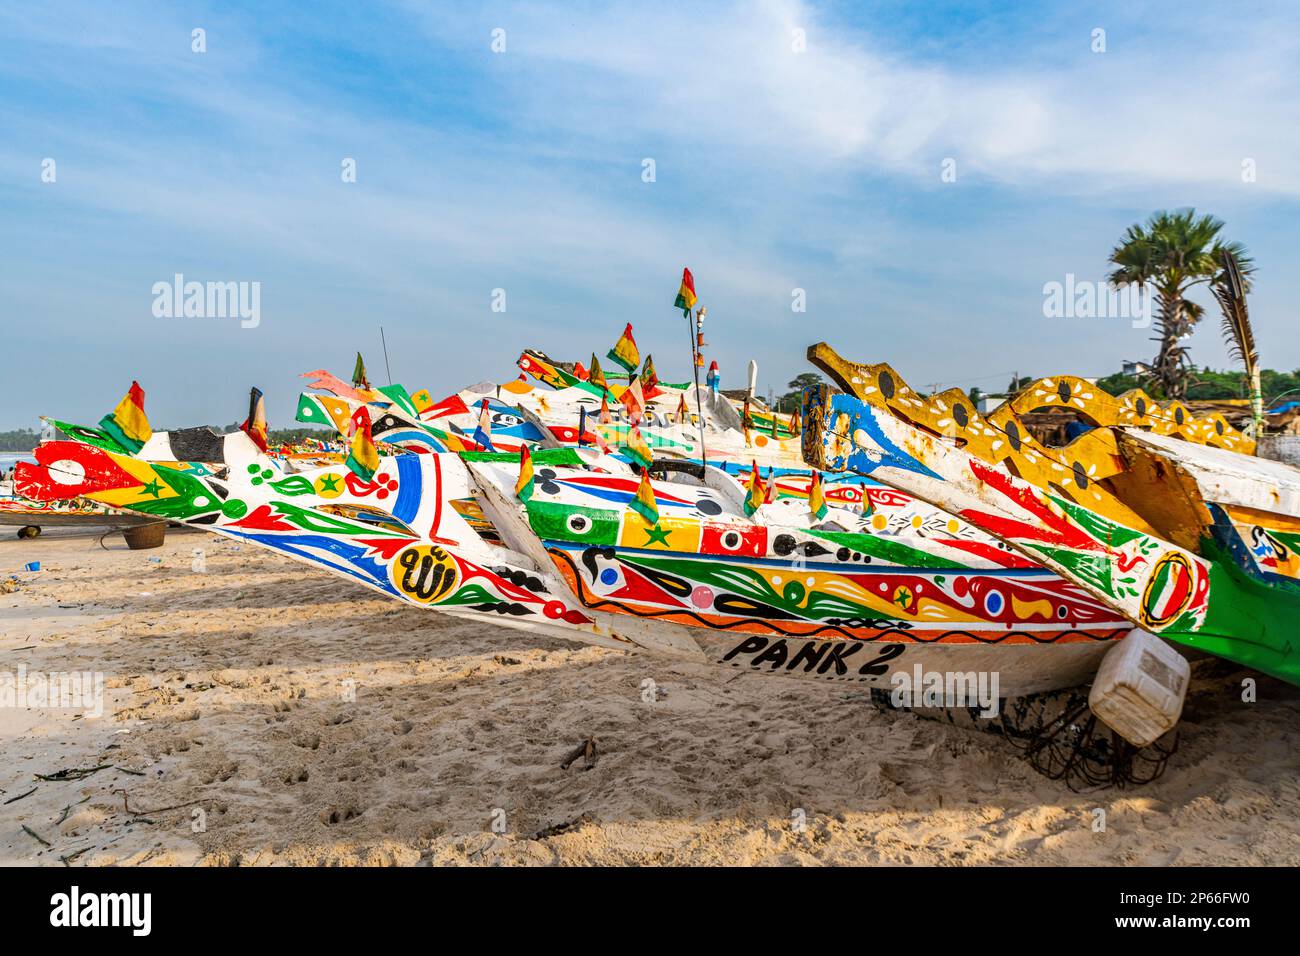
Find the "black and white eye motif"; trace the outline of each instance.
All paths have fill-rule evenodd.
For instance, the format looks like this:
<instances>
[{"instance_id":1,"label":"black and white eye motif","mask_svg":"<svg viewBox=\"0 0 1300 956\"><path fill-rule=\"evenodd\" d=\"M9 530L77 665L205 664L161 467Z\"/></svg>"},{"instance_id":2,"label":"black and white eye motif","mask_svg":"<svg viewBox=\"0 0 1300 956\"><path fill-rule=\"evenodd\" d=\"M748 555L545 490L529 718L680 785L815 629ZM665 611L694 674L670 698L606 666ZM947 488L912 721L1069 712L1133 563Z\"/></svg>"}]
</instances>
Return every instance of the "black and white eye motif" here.
<instances>
[{"instance_id":1,"label":"black and white eye motif","mask_svg":"<svg viewBox=\"0 0 1300 956\"><path fill-rule=\"evenodd\" d=\"M696 508L702 515L715 516L721 514L723 509L719 502L709 497L700 497L696 503Z\"/></svg>"},{"instance_id":2,"label":"black and white eye motif","mask_svg":"<svg viewBox=\"0 0 1300 956\"><path fill-rule=\"evenodd\" d=\"M593 524L590 518L584 514L576 513L568 516L566 520L566 524L569 531L576 535L584 535L590 531Z\"/></svg>"},{"instance_id":3,"label":"black and white eye motif","mask_svg":"<svg viewBox=\"0 0 1300 956\"><path fill-rule=\"evenodd\" d=\"M740 549L744 540L742 536L739 532L733 530L724 532L719 538L719 542L724 549L728 551L736 551Z\"/></svg>"}]
</instances>

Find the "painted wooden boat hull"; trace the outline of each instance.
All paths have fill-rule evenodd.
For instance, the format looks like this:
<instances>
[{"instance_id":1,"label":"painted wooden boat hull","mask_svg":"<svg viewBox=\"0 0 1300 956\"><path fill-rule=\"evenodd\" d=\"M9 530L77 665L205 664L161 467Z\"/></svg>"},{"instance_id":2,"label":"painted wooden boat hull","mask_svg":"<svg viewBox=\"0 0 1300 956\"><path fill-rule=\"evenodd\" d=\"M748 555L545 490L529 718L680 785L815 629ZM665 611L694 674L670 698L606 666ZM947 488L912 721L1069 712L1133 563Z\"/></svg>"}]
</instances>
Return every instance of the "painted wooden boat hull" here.
<instances>
[{"instance_id":1,"label":"painted wooden boat hull","mask_svg":"<svg viewBox=\"0 0 1300 956\"><path fill-rule=\"evenodd\" d=\"M1221 656L1299 684L1300 666L1291 636L1300 605L1300 595L1249 573L1238 554L1213 534L1202 535L1194 550L1160 536L1151 520L1162 526L1165 517L1146 502L1117 497L1111 488L1128 473L1117 436L1107 429L1090 436L1084 447L1055 450L1035 447L1007 421L996 427L973 412L963 396L917 396L886 366L853 366L844 373L845 384L858 394L833 394L826 387L806 396L804 454L811 465L832 470L849 469L871 475L961 517L1084 588L1135 625L1192 648ZM1205 434L1210 441L1224 440L1223 433L1211 427Z\"/></svg>"},{"instance_id":2,"label":"painted wooden boat hull","mask_svg":"<svg viewBox=\"0 0 1300 956\"><path fill-rule=\"evenodd\" d=\"M11 527L85 527L130 526L145 523L146 519L119 511L90 501L35 501L13 493L12 483L6 482L0 489L0 526Z\"/></svg>"},{"instance_id":3,"label":"painted wooden boat hull","mask_svg":"<svg viewBox=\"0 0 1300 956\"><path fill-rule=\"evenodd\" d=\"M881 549L883 538L847 531L837 540L812 527L775 527L781 512L756 514L752 522L735 512L735 486L724 475L703 486L654 483L662 517L653 528L625 505L637 482L629 476L556 468L526 505L511 496L514 474L503 462L466 462L454 454L403 455L385 459L370 482L337 467L287 475L264 460L229 470L224 478L165 463L147 462L75 442L57 442L37 449L38 465L19 467L19 491L41 501L84 495L112 507L185 523L292 557L407 603L452 615L604 645L765 674L889 687L891 675L915 670L998 670L1003 697L1077 684L1130 625L1079 589L1007 553L1001 562L972 557L966 572L934 556L943 545L920 538L903 546L929 559L902 565L843 543ZM503 543L486 541L455 505L468 499L478 503ZM585 516L596 535L585 540L573 515Z\"/></svg>"}]
</instances>

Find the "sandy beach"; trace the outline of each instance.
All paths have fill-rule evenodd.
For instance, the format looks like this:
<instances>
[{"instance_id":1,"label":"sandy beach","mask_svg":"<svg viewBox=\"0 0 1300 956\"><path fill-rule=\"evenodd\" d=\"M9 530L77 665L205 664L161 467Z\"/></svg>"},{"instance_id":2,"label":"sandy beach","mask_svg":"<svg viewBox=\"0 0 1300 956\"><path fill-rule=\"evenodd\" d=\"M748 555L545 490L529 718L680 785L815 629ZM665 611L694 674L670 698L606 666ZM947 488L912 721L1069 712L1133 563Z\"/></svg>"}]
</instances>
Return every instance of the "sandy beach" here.
<instances>
[{"instance_id":1,"label":"sandy beach","mask_svg":"<svg viewBox=\"0 0 1300 956\"><path fill-rule=\"evenodd\" d=\"M0 707L0 864L62 865L772 864L1293 865L1300 863L1300 690L1261 677L1258 703L1240 702L1241 673L1216 663L1198 669L1181 727L1181 746L1161 780L1141 788L1080 795L1035 773L1004 740L911 715L879 712L861 692L714 670L557 641L408 608L282 558L199 533L172 530L163 549L129 552L118 536L49 531L36 541L0 541L0 572L20 578L16 591L0 594L0 671L103 673L106 682L102 717L71 709ZM598 759L559 766L576 745L595 736ZM204 550L205 573L191 568L195 548ZM1105 832L1094 830L1095 808L1105 809ZM643 700L647 678L655 683L657 701ZM43 563L39 573L16 570L32 559Z\"/></svg>"}]
</instances>

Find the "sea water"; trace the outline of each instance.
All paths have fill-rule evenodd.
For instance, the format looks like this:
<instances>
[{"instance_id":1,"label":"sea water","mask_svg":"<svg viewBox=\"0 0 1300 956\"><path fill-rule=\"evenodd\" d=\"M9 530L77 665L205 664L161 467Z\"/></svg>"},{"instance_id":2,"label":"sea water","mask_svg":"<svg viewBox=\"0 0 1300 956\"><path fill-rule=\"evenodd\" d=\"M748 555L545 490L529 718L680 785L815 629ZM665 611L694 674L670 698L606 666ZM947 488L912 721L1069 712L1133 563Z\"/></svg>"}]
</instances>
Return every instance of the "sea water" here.
<instances>
[{"instance_id":1,"label":"sea water","mask_svg":"<svg viewBox=\"0 0 1300 956\"><path fill-rule=\"evenodd\" d=\"M0 451L0 471L4 476L0 495L12 494L12 488L9 478L14 466L21 461L35 463L34 457L28 452L18 452Z\"/></svg>"}]
</instances>

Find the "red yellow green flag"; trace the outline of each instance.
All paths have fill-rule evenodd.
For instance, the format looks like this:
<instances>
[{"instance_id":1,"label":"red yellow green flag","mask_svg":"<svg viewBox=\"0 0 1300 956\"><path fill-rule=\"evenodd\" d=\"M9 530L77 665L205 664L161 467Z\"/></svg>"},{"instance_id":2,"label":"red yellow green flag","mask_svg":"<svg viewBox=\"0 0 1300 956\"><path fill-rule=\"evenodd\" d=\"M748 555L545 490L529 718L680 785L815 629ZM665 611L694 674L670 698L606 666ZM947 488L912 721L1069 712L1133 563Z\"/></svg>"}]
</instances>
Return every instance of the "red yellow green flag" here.
<instances>
[{"instance_id":1,"label":"red yellow green flag","mask_svg":"<svg viewBox=\"0 0 1300 956\"><path fill-rule=\"evenodd\" d=\"M128 392L118 404L113 412L101 419L100 427L129 452L133 454L141 449L153 434L144 409L145 394L137 382L133 381Z\"/></svg>"},{"instance_id":2,"label":"red yellow green flag","mask_svg":"<svg viewBox=\"0 0 1300 956\"><path fill-rule=\"evenodd\" d=\"M814 470L812 474L812 480L809 495L809 504L812 515L819 521L825 518L828 510L819 471Z\"/></svg>"},{"instance_id":3,"label":"red yellow green flag","mask_svg":"<svg viewBox=\"0 0 1300 956\"><path fill-rule=\"evenodd\" d=\"M659 382L653 363L652 356L647 356L639 378L641 382L643 395L647 401L660 393Z\"/></svg>"},{"instance_id":4,"label":"red yellow green flag","mask_svg":"<svg viewBox=\"0 0 1300 956\"><path fill-rule=\"evenodd\" d=\"M697 300L692 273L688 268L684 268L682 280L675 302L675 307L682 309L685 315L689 317L690 311L695 307Z\"/></svg>"},{"instance_id":5,"label":"red yellow green flag","mask_svg":"<svg viewBox=\"0 0 1300 956\"><path fill-rule=\"evenodd\" d=\"M352 433L349 452L346 464L351 471L364 481L371 481L379 465L379 455L372 436L370 413L366 407L362 406L351 416Z\"/></svg>"},{"instance_id":6,"label":"red yellow green flag","mask_svg":"<svg viewBox=\"0 0 1300 956\"><path fill-rule=\"evenodd\" d=\"M751 474L747 487L747 494L744 500L744 511L747 516L752 516L766 501L766 494L756 462L753 462Z\"/></svg>"},{"instance_id":7,"label":"red yellow green flag","mask_svg":"<svg viewBox=\"0 0 1300 956\"><path fill-rule=\"evenodd\" d=\"M632 325L628 322L622 335L613 348L607 353L607 357L620 365L629 373L633 373L640 363L639 351L634 338Z\"/></svg>"},{"instance_id":8,"label":"red yellow green flag","mask_svg":"<svg viewBox=\"0 0 1300 956\"><path fill-rule=\"evenodd\" d=\"M587 380L589 384L608 390L608 385L596 355L593 353L591 359L591 365Z\"/></svg>"},{"instance_id":9,"label":"red yellow green flag","mask_svg":"<svg viewBox=\"0 0 1300 956\"><path fill-rule=\"evenodd\" d=\"M650 482L647 470L643 467L637 491L630 503L630 507L648 523L654 525L658 523L659 517L656 498Z\"/></svg>"},{"instance_id":10,"label":"red yellow green flag","mask_svg":"<svg viewBox=\"0 0 1300 956\"><path fill-rule=\"evenodd\" d=\"M521 445L520 454L520 468L519 475L515 488L516 497L525 502L529 501L533 495L534 487L534 470L529 450L527 445Z\"/></svg>"},{"instance_id":11,"label":"red yellow green flag","mask_svg":"<svg viewBox=\"0 0 1300 956\"><path fill-rule=\"evenodd\" d=\"M638 427L633 426L628 433L627 445L623 449L636 465L646 470L653 462L653 456L650 448L641 434Z\"/></svg>"}]
</instances>

